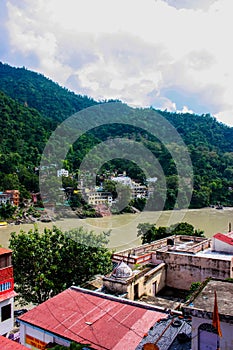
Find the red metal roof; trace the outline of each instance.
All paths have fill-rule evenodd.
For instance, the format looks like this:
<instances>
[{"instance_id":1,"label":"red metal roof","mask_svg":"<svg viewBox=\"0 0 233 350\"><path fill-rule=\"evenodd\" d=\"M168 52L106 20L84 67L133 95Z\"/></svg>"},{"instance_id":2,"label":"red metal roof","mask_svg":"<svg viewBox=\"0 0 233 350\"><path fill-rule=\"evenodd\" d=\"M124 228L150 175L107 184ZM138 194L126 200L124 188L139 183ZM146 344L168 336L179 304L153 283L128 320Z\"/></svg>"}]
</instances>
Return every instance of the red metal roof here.
<instances>
[{"instance_id":1,"label":"red metal roof","mask_svg":"<svg viewBox=\"0 0 233 350\"><path fill-rule=\"evenodd\" d=\"M96 349L127 350L135 349L145 334L159 319L167 317L166 313L157 311L155 307L150 306L128 301L107 295L85 290L80 288L71 287L58 295L36 307L20 317L19 319L65 338L79 342L90 344Z\"/></svg>"},{"instance_id":2,"label":"red metal roof","mask_svg":"<svg viewBox=\"0 0 233 350\"><path fill-rule=\"evenodd\" d=\"M14 341L4 337L0 335L0 349L9 350L21 350L28 349L28 348Z\"/></svg>"},{"instance_id":3,"label":"red metal roof","mask_svg":"<svg viewBox=\"0 0 233 350\"><path fill-rule=\"evenodd\" d=\"M233 236L232 238L233 232L230 232L227 236L227 234L218 233L213 236L213 238L217 239L221 241L230 245L233 245Z\"/></svg>"},{"instance_id":4,"label":"red metal roof","mask_svg":"<svg viewBox=\"0 0 233 350\"><path fill-rule=\"evenodd\" d=\"M8 253L11 253L12 251L12 250L1 247L0 248L0 255Z\"/></svg>"},{"instance_id":5,"label":"red metal roof","mask_svg":"<svg viewBox=\"0 0 233 350\"><path fill-rule=\"evenodd\" d=\"M0 302L1 302L3 301L11 298L17 296L17 293L11 290L12 291L2 293L0 296Z\"/></svg>"}]
</instances>

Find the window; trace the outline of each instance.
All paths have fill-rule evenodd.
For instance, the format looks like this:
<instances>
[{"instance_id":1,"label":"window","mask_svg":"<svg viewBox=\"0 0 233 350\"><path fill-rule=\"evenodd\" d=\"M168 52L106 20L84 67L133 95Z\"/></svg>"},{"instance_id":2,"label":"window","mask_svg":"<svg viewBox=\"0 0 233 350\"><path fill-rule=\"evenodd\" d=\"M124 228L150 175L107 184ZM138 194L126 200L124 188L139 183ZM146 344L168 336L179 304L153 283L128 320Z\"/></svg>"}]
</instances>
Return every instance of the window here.
<instances>
[{"instance_id":1,"label":"window","mask_svg":"<svg viewBox=\"0 0 233 350\"><path fill-rule=\"evenodd\" d=\"M11 304L10 304L3 306L1 309L1 320L2 322L6 320L11 318Z\"/></svg>"},{"instance_id":2,"label":"window","mask_svg":"<svg viewBox=\"0 0 233 350\"><path fill-rule=\"evenodd\" d=\"M7 282L0 284L0 292L5 291L11 289L11 282Z\"/></svg>"}]
</instances>

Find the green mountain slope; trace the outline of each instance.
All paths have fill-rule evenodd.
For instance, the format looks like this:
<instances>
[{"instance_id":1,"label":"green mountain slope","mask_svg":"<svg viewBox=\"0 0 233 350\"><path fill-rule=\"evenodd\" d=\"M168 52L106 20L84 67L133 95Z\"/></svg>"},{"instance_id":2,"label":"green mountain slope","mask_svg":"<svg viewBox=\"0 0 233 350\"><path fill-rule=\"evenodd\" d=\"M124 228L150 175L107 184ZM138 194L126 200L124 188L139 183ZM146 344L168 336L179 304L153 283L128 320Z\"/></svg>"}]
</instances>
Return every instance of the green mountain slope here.
<instances>
[{"instance_id":1,"label":"green mountain slope","mask_svg":"<svg viewBox=\"0 0 233 350\"><path fill-rule=\"evenodd\" d=\"M34 168L39 165L40 160L40 156L44 148L45 143L49 136L51 127L51 122L40 114L37 110L23 106L0 91L0 126L2 137L0 145L0 188L3 190L7 188L14 188L20 184L26 186L29 190L38 189L37 178L34 172Z\"/></svg>"},{"instance_id":2,"label":"green mountain slope","mask_svg":"<svg viewBox=\"0 0 233 350\"><path fill-rule=\"evenodd\" d=\"M5 188L21 186L29 191L38 191L38 179L33 169L40 164L40 156L51 133L58 123L77 111L98 103L89 97L77 95L61 87L57 84L41 75L22 68L14 68L0 62L0 90L4 91L0 93L0 124L3 137L0 146L0 190ZM203 115L172 113L165 111L157 111L172 124L173 124L187 146L192 160L194 175L194 189L191 207L201 207L220 202L224 205L233 205L233 129L219 122L213 117L209 115ZM67 155L66 164L70 171L76 172L84 156L97 144L112 137L126 137L142 143L152 152L162 166L167 181L167 200L165 208L169 210L173 207L178 185L177 172L173 160L166 147L148 133L134 128L128 125L113 125L101 126L85 135L73 145L71 152ZM125 170L133 178L143 180L143 173L134 164L122 159L116 159L103 166L103 170L113 170L118 169L120 173ZM135 118L146 117L152 109L136 109L132 111Z\"/></svg>"},{"instance_id":3,"label":"green mountain slope","mask_svg":"<svg viewBox=\"0 0 233 350\"><path fill-rule=\"evenodd\" d=\"M40 74L31 71L24 68L16 68L0 62L0 89L12 98L23 104L36 109L43 115L51 118L56 122L61 122L72 114L97 103L92 99L86 96L78 95L60 86L56 83Z\"/></svg>"}]
</instances>

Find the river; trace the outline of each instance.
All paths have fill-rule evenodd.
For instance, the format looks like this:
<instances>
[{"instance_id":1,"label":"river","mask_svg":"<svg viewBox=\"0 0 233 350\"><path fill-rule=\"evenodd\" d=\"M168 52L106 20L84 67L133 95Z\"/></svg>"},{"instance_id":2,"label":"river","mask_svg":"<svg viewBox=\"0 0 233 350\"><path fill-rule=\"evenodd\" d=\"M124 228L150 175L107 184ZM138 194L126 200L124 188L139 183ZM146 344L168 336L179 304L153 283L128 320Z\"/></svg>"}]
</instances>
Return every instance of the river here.
<instances>
[{"instance_id":1,"label":"river","mask_svg":"<svg viewBox=\"0 0 233 350\"><path fill-rule=\"evenodd\" d=\"M88 230L92 230L98 233L104 231L111 230L109 248L114 249L115 251L139 245L141 241L139 237L137 237L137 224L145 222L156 223L157 226L168 226L182 221L190 223L197 229L204 230L206 236L211 237L218 232L227 233L229 227L229 223L232 223L232 229L233 227L233 208L224 208L223 210L219 210L212 208L206 208L202 209L194 209L173 211L151 212L143 212L139 214L129 214L117 215L95 219L66 219L57 221L54 223L46 223L38 222L39 229L42 230L46 227L51 227L55 225L63 230L67 230L82 226L86 227ZM21 229L27 232L33 228L33 224L22 224L20 225L9 225L4 227L0 227L0 245L6 248L8 247L11 232L19 233Z\"/></svg>"},{"instance_id":2,"label":"river","mask_svg":"<svg viewBox=\"0 0 233 350\"><path fill-rule=\"evenodd\" d=\"M116 251L126 248L137 246L141 243L140 239L137 235L137 224L147 222L154 223L158 226L167 226L179 222L187 222L191 224L197 229L204 230L206 236L211 237L218 232L227 233L229 227L229 223L232 223L232 230L233 228L233 208L225 208L222 210L217 210L213 208L205 208L203 209L199 209L172 211L154 212L143 212L139 214L126 214L94 219L66 219L58 221L54 223L46 223L38 222L39 229L42 230L46 227L52 227L54 224L63 230L67 230L78 227L83 226L89 230L92 230L98 233L104 231L111 230L109 248L113 249ZM11 232L19 233L21 229L27 232L33 227L33 224L22 224L20 225L9 225L5 227L0 227L0 244L4 247L8 247Z\"/></svg>"}]
</instances>

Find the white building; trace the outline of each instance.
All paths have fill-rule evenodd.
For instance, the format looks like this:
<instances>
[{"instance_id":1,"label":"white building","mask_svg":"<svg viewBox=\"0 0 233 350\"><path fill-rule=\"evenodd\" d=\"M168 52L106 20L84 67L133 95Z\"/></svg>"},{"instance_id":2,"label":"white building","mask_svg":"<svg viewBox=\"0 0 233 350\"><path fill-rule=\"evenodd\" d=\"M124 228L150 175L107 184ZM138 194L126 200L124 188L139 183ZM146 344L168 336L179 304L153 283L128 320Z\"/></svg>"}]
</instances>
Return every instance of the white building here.
<instances>
[{"instance_id":1,"label":"white building","mask_svg":"<svg viewBox=\"0 0 233 350\"><path fill-rule=\"evenodd\" d=\"M112 206L112 202L113 200L112 195L110 192L106 192L98 190L87 190L85 194L86 195L88 204L96 206L96 205L105 204L109 206L110 207Z\"/></svg>"},{"instance_id":2,"label":"white building","mask_svg":"<svg viewBox=\"0 0 233 350\"><path fill-rule=\"evenodd\" d=\"M57 169L57 177L62 177L60 176L68 177L69 175L69 174L68 170L63 169L59 169L58 171Z\"/></svg>"},{"instance_id":3,"label":"white building","mask_svg":"<svg viewBox=\"0 0 233 350\"><path fill-rule=\"evenodd\" d=\"M230 232L226 234L218 233L213 236L212 242L213 246L212 249L213 251L225 253L233 255L233 232Z\"/></svg>"}]
</instances>

